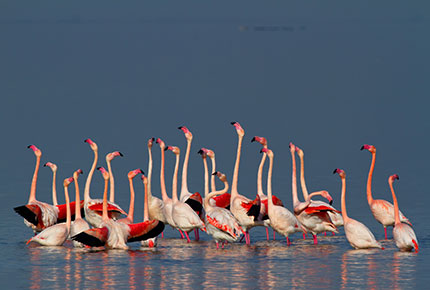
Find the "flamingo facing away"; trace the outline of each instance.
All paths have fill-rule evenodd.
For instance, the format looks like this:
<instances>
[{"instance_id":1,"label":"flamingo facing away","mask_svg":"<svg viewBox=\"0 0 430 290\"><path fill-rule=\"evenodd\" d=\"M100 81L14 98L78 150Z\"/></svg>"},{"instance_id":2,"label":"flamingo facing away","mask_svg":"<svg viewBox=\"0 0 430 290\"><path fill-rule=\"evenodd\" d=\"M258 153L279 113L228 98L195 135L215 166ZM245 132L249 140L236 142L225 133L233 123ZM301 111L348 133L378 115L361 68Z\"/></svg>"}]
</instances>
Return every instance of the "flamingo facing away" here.
<instances>
[{"instance_id":1,"label":"flamingo facing away","mask_svg":"<svg viewBox=\"0 0 430 290\"><path fill-rule=\"evenodd\" d=\"M342 182L341 201L341 211L344 223L344 229L346 237L348 241L354 249L377 248L382 248L381 246L376 240L373 234L365 225L358 221L348 217L346 209L345 201L346 185L346 176L344 171L340 169L335 169L333 173L338 173L340 177Z\"/></svg>"},{"instance_id":2,"label":"flamingo facing away","mask_svg":"<svg viewBox=\"0 0 430 290\"><path fill-rule=\"evenodd\" d=\"M115 152L109 153L107 154L105 159L108 167L108 171L110 176L110 194L109 201L112 203L116 202L115 201L115 194L114 190L115 186L114 183L114 179L111 165L111 161L116 157L119 156L123 157L123 155L122 153L118 151L113 151Z\"/></svg>"},{"instance_id":3,"label":"flamingo facing away","mask_svg":"<svg viewBox=\"0 0 430 290\"><path fill-rule=\"evenodd\" d=\"M188 243L190 240L188 234L191 230L197 229L201 229L206 232L205 226L203 222L198 215L190 205L178 199L177 192L177 179L179 162L180 154L180 149L175 146L168 146L166 149L171 151L175 154L176 158L174 173L172 183L172 199L173 203L172 210L172 217L176 227L185 233ZM197 235L195 240L198 240Z\"/></svg>"},{"instance_id":4,"label":"flamingo facing away","mask_svg":"<svg viewBox=\"0 0 430 290\"><path fill-rule=\"evenodd\" d=\"M337 227L343 226L343 221L341 213L339 212L333 207L325 202L321 201L312 201L312 206L317 207L326 207L332 209L336 211L329 211L327 212L333 224ZM304 154L303 150L296 146L296 151L298 155L300 158L301 167L300 168L300 179L303 196L305 200L307 200L309 195L307 189L304 173ZM334 236L334 231L333 234Z\"/></svg>"},{"instance_id":5,"label":"flamingo facing away","mask_svg":"<svg viewBox=\"0 0 430 290\"><path fill-rule=\"evenodd\" d=\"M209 193L205 196L204 202L204 206L206 215L206 225L207 233L213 237L216 242L217 250L219 247L219 242L222 242L222 249L224 246L224 242L236 242L239 238L242 232L242 229L235 218L230 211L224 208L219 207L211 205L210 201L214 196L226 193L228 189L228 184L225 175L219 172L215 172L211 175L213 176L217 175L224 184L224 189L217 191L213 191Z\"/></svg>"},{"instance_id":6,"label":"flamingo facing away","mask_svg":"<svg viewBox=\"0 0 430 290\"><path fill-rule=\"evenodd\" d=\"M393 181L400 178L396 173L395 175L390 176L388 180L389 184L392 194L394 206L395 224L393 230L393 237L397 247L402 251L411 251L415 248L415 253L418 253L419 251L418 241L414 231L409 225L401 222L400 217L398 203L394 190L393 185Z\"/></svg>"},{"instance_id":7,"label":"flamingo facing away","mask_svg":"<svg viewBox=\"0 0 430 290\"><path fill-rule=\"evenodd\" d=\"M280 234L286 237L288 247L291 244L288 235L297 232L302 231L302 227L296 217L289 210L282 206L276 205L273 203L272 192L272 176L274 155L271 149L263 148L261 151L268 155L270 161L268 175L267 180L268 206L267 211L270 221L270 226Z\"/></svg>"},{"instance_id":8,"label":"flamingo facing away","mask_svg":"<svg viewBox=\"0 0 430 290\"><path fill-rule=\"evenodd\" d=\"M145 222L150 221L149 214L149 201L148 197L149 187L149 176L148 178L142 174L141 178L143 182L144 186L144 215L143 222ZM156 247L157 245L157 237L151 237L153 238L146 239L141 241L141 247L150 248ZM160 223L162 223L161 220Z\"/></svg>"},{"instance_id":9,"label":"flamingo facing away","mask_svg":"<svg viewBox=\"0 0 430 290\"><path fill-rule=\"evenodd\" d=\"M83 141L89 144L94 153L94 160L86 181L84 193L84 208L86 220L94 227L100 227L102 220L103 204L103 200L99 199L92 199L90 196L90 186L93 174L96 168L98 157L98 148L97 144L90 139ZM122 214L126 214L119 206L113 203L108 203L108 217L116 219Z\"/></svg>"},{"instance_id":10,"label":"flamingo facing away","mask_svg":"<svg viewBox=\"0 0 430 290\"><path fill-rule=\"evenodd\" d=\"M71 177L66 179L65 179L63 183L64 187L64 191L66 202L66 223L62 223L56 224L45 229L41 232L35 236L28 240L27 244L31 242L36 242L44 246L61 246L66 240L69 235L70 231L71 221L71 214L69 197L68 192L68 187L71 182L73 182L73 178Z\"/></svg>"},{"instance_id":11,"label":"flamingo facing away","mask_svg":"<svg viewBox=\"0 0 430 290\"><path fill-rule=\"evenodd\" d=\"M270 225L270 220L267 213L268 211L268 200L266 195L264 194L262 186L262 177L263 169L266 158L266 153L264 153L261 160L258 170L257 177L257 192L261 200L261 204L259 220L263 220L266 228L266 237L269 241L269 233L268 228ZM264 148L268 148L267 139L263 137L256 136L252 138L251 142L255 141L261 144ZM272 200L274 204L280 206L284 206L281 200L273 195ZM275 229L273 232L273 238L275 241Z\"/></svg>"},{"instance_id":12,"label":"flamingo facing away","mask_svg":"<svg viewBox=\"0 0 430 290\"><path fill-rule=\"evenodd\" d=\"M80 233L72 237L72 240L78 241L92 247L97 247L104 246L108 248L119 249L128 249L127 242L141 241L156 236L164 230L164 224L156 220L133 224L127 224L115 221L109 218L108 213L107 190L109 178L109 173L102 167L97 168L102 172L105 183L105 187L103 197L103 204L102 223L100 228L93 228Z\"/></svg>"},{"instance_id":13,"label":"flamingo facing away","mask_svg":"<svg viewBox=\"0 0 430 290\"><path fill-rule=\"evenodd\" d=\"M387 241L387 226L393 226L395 222L394 215L394 206L389 202L385 200L379 199L373 199L372 194L371 186L372 182L372 178L375 165L376 155L376 146L364 144L361 148L361 150L367 149L372 155L372 159L370 169L368 174L367 187L367 198L370 209L374 217L378 222L382 224L384 228L385 238ZM411 225L408 219L400 211L400 221Z\"/></svg>"},{"instance_id":14,"label":"flamingo facing away","mask_svg":"<svg viewBox=\"0 0 430 290\"><path fill-rule=\"evenodd\" d=\"M295 154L295 145L292 143L290 143L290 151L292 159L292 193L294 212L295 215L301 224L307 231L311 232L313 236L314 244L318 244L317 238L317 234L325 231L338 232L335 226L330 219L328 215L327 211L332 211L332 209L324 207L322 208L316 208L312 206L312 202L309 198L306 202L301 202L298 200L297 187L296 167ZM325 194L329 194L324 191L320 192L320 193L324 192Z\"/></svg>"},{"instance_id":15,"label":"flamingo facing away","mask_svg":"<svg viewBox=\"0 0 430 290\"><path fill-rule=\"evenodd\" d=\"M130 200L129 209L127 217L123 218L118 220L118 222L122 222L128 224L129 224L133 223L134 209L135 193L133 183L133 178L139 174L139 173L143 174L143 173L142 169L137 169L133 170L128 173L128 177L130 190Z\"/></svg>"},{"instance_id":16,"label":"flamingo facing away","mask_svg":"<svg viewBox=\"0 0 430 290\"><path fill-rule=\"evenodd\" d=\"M57 165L51 162L48 162L44 164L44 167L48 166L52 171L53 173L52 190L52 197L53 205L56 206L58 205L57 199L56 186L56 173L58 168Z\"/></svg>"},{"instance_id":17,"label":"flamingo facing away","mask_svg":"<svg viewBox=\"0 0 430 290\"><path fill-rule=\"evenodd\" d=\"M226 192L226 193L219 195L218 195L214 197L209 200L209 201L213 207L214 206L225 208L229 211L230 205L230 199L231 197L230 193ZM206 148L201 148L198 153L200 154L204 154L210 158L211 160L212 168L211 172L216 172L216 166L215 155L214 151ZM216 191L215 179L215 175L211 175L211 191Z\"/></svg>"},{"instance_id":18,"label":"flamingo facing away","mask_svg":"<svg viewBox=\"0 0 430 290\"><path fill-rule=\"evenodd\" d=\"M74 172L73 176L75 187L75 219L71 225L70 232L70 236L73 236L81 232L89 229L90 228L87 222L82 218L81 213L81 208L80 193L79 189L78 180L79 174L83 174L83 170L79 169ZM74 248L75 247L81 247L85 246L81 243L76 241L73 241Z\"/></svg>"},{"instance_id":19,"label":"flamingo facing away","mask_svg":"<svg viewBox=\"0 0 430 290\"><path fill-rule=\"evenodd\" d=\"M247 244L250 244L249 229L255 226L263 226L263 223L258 221L258 217L260 212L260 199L258 195L257 195L255 200L251 200L242 195L239 194L237 189L238 183L238 177L240 161L241 151L242 142L245 131L238 122L230 122L235 128L238 135L238 139L237 152L232 183L230 205L230 209L232 213L238 221L245 233L245 239Z\"/></svg>"}]
</instances>

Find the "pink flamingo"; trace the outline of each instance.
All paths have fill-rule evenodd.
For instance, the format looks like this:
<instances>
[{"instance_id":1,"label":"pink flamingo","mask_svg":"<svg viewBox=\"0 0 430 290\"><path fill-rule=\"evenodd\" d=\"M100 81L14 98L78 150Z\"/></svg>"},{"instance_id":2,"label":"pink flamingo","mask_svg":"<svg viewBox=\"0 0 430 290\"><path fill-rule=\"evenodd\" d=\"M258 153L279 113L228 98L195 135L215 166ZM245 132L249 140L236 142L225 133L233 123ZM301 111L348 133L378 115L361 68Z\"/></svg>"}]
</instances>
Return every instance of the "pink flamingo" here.
<instances>
[{"instance_id":1,"label":"pink flamingo","mask_svg":"<svg viewBox=\"0 0 430 290\"><path fill-rule=\"evenodd\" d=\"M415 248L415 253L418 253L419 251L418 241L414 231L409 225L401 222L400 217L398 203L394 190L393 185L393 181L400 178L396 173L395 175L390 176L388 180L389 184L392 194L394 206L395 223L393 230L393 237L397 247L402 251L411 251Z\"/></svg>"},{"instance_id":2,"label":"pink flamingo","mask_svg":"<svg viewBox=\"0 0 430 290\"><path fill-rule=\"evenodd\" d=\"M257 195L255 200L251 200L239 194L237 189L238 181L238 176L240 160L242 142L245 131L238 122L230 122L236 129L238 136L238 141L237 152L232 183L231 195L230 204L230 209L233 214L245 232L245 236L246 244L250 244L249 229L255 226L263 226L262 222L258 221L258 217L260 212L260 199L258 195Z\"/></svg>"},{"instance_id":3,"label":"pink flamingo","mask_svg":"<svg viewBox=\"0 0 430 290\"><path fill-rule=\"evenodd\" d=\"M389 202L385 200L379 199L373 199L372 194L371 186L376 157L376 150L375 146L366 144L361 147L361 150L367 149L372 155L372 160L368 176L367 185L367 198L370 209L374 217L378 222L382 224L384 228L385 238L387 241L387 226L393 226L395 222L394 215L394 206ZM408 219L400 212L400 221L411 225Z\"/></svg>"},{"instance_id":4,"label":"pink flamingo","mask_svg":"<svg viewBox=\"0 0 430 290\"><path fill-rule=\"evenodd\" d=\"M276 205L274 204L272 196L272 175L274 154L273 154L272 150L263 147L262 152L268 155L270 161L268 175L267 183L268 203L267 213L269 217L270 221L270 226L280 234L286 237L288 247L291 244L288 235L297 232L302 231L302 227L296 217L289 210L282 206Z\"/></svg>"},{"instance_id":5,"label":"pink flamingo","mask_svg":"<svg viewBox=\"0 0 430 290\"><path fill-rule=\"evenodd\" d=\"M61 246L66 240L69 235L70 231L71 221L71 214L69 197L68 192L68 187L71 182L73 182L73 178L72 177L65 179L63 183L64 187L64 191L66 202L67 207L66 208L67 213L66 223L62 223L56 224L44 229L44 230L35 236L28 240L27 244L31 242L36 242L44 246Z\"/></svg>"},{"instance_id":6,"label":"pink flamingo","mask_svg":"<svg viewBox=\"0 0 430 290\"><path fill-rule=\"evenodd\" d=\"M292 143L290 143L290 151L292 159L292 194L293 200L294 212L297 218L301 224L307 231L311 232L313 236L314 244L318 244L317 238L316 234L326 231L331 231L338 232L336 228L330 219L328 215L327 211L333 211L333 208L328 208L324 206L313 206L309 196L308 200L304 202L300 202L298 199L297 192L296 164L295 159L295 145ZM318 193L328 196L328 194L325 190Z\"/></svg>"},{"instance_id":7,"label":"pink flamingo","mask_svg":"<svg viewBox=\"0 0 430 290\"><path fill-rule=\"evenodd\" d=\"M108 167L108 171L110 176L110 193L109 202L114 203L115 201L115 196L114 187L115 189L114 183L114 179L111 165L111 161L116 157L119 156L123 157L123 155L122 153L118 151L113 151L115 152L109 153L107 154L105 159Z\"/></svg>"},{"instance_id":8,"label":"pink flamingo","mask_svg":"<svg viewBox=\"0 0 430 290\"><path fill-rule=\"evenodd\" d=\"M365 225L358 221L348 217L346 209L345 201L346 185L346 176L344 171L340 169L335 169L333 173L338 173L340 177L342 182L341 200L342 218L343 216L345 234L348 241L355 249L375 248L379 248L383 249L379 243L376 240L373 234Z\"/></svg>"},{"instance_id":9,"label":"pink flamingo","mask_svg":"<svg viewBox=\"0 0 430 290\"><path fill-rule=\"evenodd\" d=\"M135 193L133 183L133 178L139 174L139 173L143 174L143 173L142 169L137 169L130 171L127 176L129 181L130 193L130 200L129 209L127 217L118 220L118 222L122 222L128 224L129 224L133 223L134 211L134 207Z\"/></svg>"},{"instance_id":10,"label":"pink flamingo","mask_svg":"<svg viewBox=\"0 0 430 290\"><path fill-rule=\"evenodd\" d=\"M70 236L73 236L81 232L89 229L90 228L87 222L82 218L81 213L81 207L80 194L78 182L78 178L80 174L83 174L83 170L79 169L74 172L73 176L75 187L75 218L72 224L71 225L70 232ZM81 247L85 246L83 244L76 241L73 241L74 248L75 247Z\"/></svg>"},{"instance_id":11,"label":"pink flamingo","mask_svg":"<svg viewBox=\"0 0 430 290\"><path fill-rule=\"evenodd\" d=\"M90 139L83 141L89 144L94 153L94 160L86 181L84 193L84 208L86 220L94 227L100 227L102 220L103 204L103 200L99 199L92 199L90 196L90 186L93 174L95 170L97 164L98 156L98 148L97 144ZM108 203L108 216L116 219L122 214L126 214L119 206L114 203Z\"/></svg>"}]
</instances>

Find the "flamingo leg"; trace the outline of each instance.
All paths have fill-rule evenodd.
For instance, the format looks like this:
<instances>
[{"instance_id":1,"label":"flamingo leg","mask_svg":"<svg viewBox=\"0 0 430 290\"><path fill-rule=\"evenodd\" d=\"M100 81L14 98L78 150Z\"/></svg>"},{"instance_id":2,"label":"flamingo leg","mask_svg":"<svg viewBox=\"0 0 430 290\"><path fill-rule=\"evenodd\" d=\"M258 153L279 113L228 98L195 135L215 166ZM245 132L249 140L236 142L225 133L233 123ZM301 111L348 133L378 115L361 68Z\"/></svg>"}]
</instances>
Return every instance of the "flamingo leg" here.
<instances>
[{"instance_id":1,"label":"flamingo leg","mask_svg":"<svg viewBox=\"0 0 430 290\"><path fill-rule=\"evenodd\" d=\"M184 239L185 238L181 230L179 229L178 229L181 235L181 239Z\"/></svg>"},{"instance_id":2,"label":"flamingo leg","mask_svg":"<svg viewBox=\"0 0 430 290\"><path fill-rule=\"evenodd\" d=\"M216 248L219 249L219 244L220 243L216 242Z\"/></svg>"},{"instance_id":3,"label":"flamingo leg","mask_svg":"<svg viewBox=\"0 0 430 290\"><path fill-rule=\"evenodd\" d=\"M306 235L307 234L303 233L303 239L306 240Z\"/></svg>"},{"instance_id":4,"label":"flamingo leg","mask_svg":"<svg viewBox=\"0 0 430 290\"><path fill-rule=\"evenodd\" d=\"M318 244L317 235L315 235L313 234L314 245L317 245Z\"/></svg>"},{"instance_id":5,"label":"flamingo leg","mask_svg":"<svg viewBox=\"0 0 430 290\"><path fill-rule=\"evenodd\" d=\"M244 238L245 236L246 238L246 233L243 235L242 236L239 242L242 242Z\"/></svg>"},{"instance_id":6,"label":"flamingo leg","mask_svg":"<svg viewBox=\"0 0 430 290\"><path fill-rule=\"evenodd\" d=\"M275 230L273 230L273 240L275 240L276 239Z\"/></svg>"},{"instance_id":7,"label":"flamingo leg","mask_svg":"<svg viewBox=\"0 0 430 290\"><path fill-rule=\"evenodd\" d=\"M222 249L224 249L224 246L226 242L222 242Z\"/></svg>"},{"instance_id":8,"label":"flamingo leg","mask_svg":"<svg viewBox=\"0 0 430 290\"><path fill-rule=\"evenodd\" d=\"M269 231L267 227L266 228L266 236L268 242L269 240Z\"/></svg>"},{"instance_id":9,"label":"flamingo leg","mask_svg":"<svg viewBox=\"0 0 430 290\"><path fill-rule=\"evenodd\" d=\"M248 241L247 243L249 246L251 242L250 239L250 235L248 231L247 233L247 237Z\"/></svg>"},{"instance_id":10,"label":"flamingo leg","mask_svg":"<svg viewBox=\"0 0 430 290\"><path fill-rule=\"evenodd\" d=\"M332 232L332 236L335 236L335 232Z\"/></svg>"},{"instance_id":11,"label":"flamingo leg","mask_svg":"<svg viewBox=\"0 0 430 290\"><path fill-rule=\"evenodd\" d=\"M324 236L326 237L327 236L327 232L324 232Z\"/></svg>"},{"instance_id":12,"label":"flamingo leg","mask_svg":"<svg viewBox=\"0 0 430 290\"><path fill-rule=\"evenodd\" d=\"M161 238L164 238L164 230L161 234Z\"/></svg>"},{"instance_id":13,"label":"flamingo leg","mask_svg":"<svg viewBox=\"0 0 430 290\"><path fill-rule=\"evenodd\" d=\"M385 239L386 241L387 239L387 229L384 225Z\"/></svg>"},{"instance_id":14,"label":"flamingo leg","mask_svg":"<svg viewBox=\"0 0 430 290\"><path fill-rule=\"evenodd\" d=\"M187 243L190 243L191 242L187 232L184 231L185 234L187 239Z\"/></svg>"},{"instance_id":15,"label":"flamingo leg","mask_svg":"<svg viewBox=\"0 0 430 290\"><path fill-rule=\"evenodd\" d=\"M288 236L287 238L286 236L287 244L289 247L291 244L291 243Z\"/></svg>"},{"instance_id":16,"label":"flamingo leg","mask_svg":"<svg viewBox=\"0 0 430 290\"><path fill-rule=\"evenodd\" d=\"M195 240L198 241L199 241L199 234L198 229L194 229Z\"/></svg>"}]
</instances>

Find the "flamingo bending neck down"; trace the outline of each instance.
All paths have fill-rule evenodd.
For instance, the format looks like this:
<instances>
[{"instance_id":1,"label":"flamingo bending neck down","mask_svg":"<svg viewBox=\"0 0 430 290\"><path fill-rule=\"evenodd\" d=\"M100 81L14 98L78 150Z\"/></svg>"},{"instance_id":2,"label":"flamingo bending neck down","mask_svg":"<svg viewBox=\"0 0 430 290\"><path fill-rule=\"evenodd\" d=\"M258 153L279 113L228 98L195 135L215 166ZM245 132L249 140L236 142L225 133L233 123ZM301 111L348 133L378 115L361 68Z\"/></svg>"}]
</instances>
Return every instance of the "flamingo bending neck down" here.
<instances>
[{"instance_id":1,"label":"flamingo bending neck down","mask_svg":"<svg viewBox=\"0 0 430 290\"><path fill-rule=\"evenodd\" d=\"M71 217L70 202L68 192L68 187L71 182L73 182L73 177L65 179L63 183L64 187L64 191L66 202L66 223L59 223L45 229L37 235L28 240L27 244L31 242L36 242L44 246L61 246L66 240L69 235L70 231L71 221Z\"/></svg>"},{"instance_id":2,"label":"flamingo bending neck down","mask_svg":"<svg viewBox=\"0 0 430 290\"><path fill-rule=\"evenodd\" d=\"M75 187L75 218L72 224L71 223L70 233L70 237L71 237L90 228L87 222L82 218L81 213L81 207L80 194L78 182L78 178L80 174L83 174L83 170L79 169L75 171L73 175ZM75 247L84 247L84 244L81 243L76 241L73 241L74 248Z\"/></svg>"},{"instance_id":3,"label":"flamingo bending neck down","mask_svg":"<svg viewBox=\"0 0 430 290\"><path fill-rule=\"evenodd\" d=\"M234 242L238 240L240 236L243 231L236 219L229 210L213 205L212 206L210 200L214 197L226 193L228 189L228 184L225 175L219 172L215 172L211 175L213 176L217 175L224 184L224 189L217 191L213 191L205 196L204 203L204 207L206 215L206 225L207 233L213 237L216 242L217 250L219 247L219 242L222 242L222 249L225 242Z\"/></svg>"},{"instance_id":4,"label":"flamingo bending neck down","mask_svg":"<svg viewBox=\"0 0 430 290\"><path fill-rule=\"evenodd\" d=\"M238 221L245 233L246 244L250 244L250 237L248 232L251 227L258 226L263 226L264 224L258 220L261 205L259 196L257 195L255 200L251 200L239 194L237 189L238 185L238 177L242 142L245 131L238 122L230 122L235 127L238 137L237 153L236 158L232 183L231 195L230 204L230 209L232 213Z\"/></svg>"},{"instance_id":5,"label":"flamingo bending neck down","mask_svg":"<svg viewBox=\"0 0 430 290\"><path fill-rule=\"evenodd\" d=\"M264 148L260 151L268 155L270 161L268 174L267 181L268 205L267 209L270 222L270 226L280 234L286 237L288 247L291 243L289 239L289 235L303 230L297 218L289 210L282 206L275 205L273 202L272 193L272 176L274 155L272 151L268 148Z\"/></svg>"},{"instance_id":6,"label":"flamingo bending neck down","mask_svg":"<svg viewBox=\"0 0 430 290\"><path fill-rule=\"evenodd\" d=\"M111 161L116 157L119 156L123 157L123 155L122 153L118 151L113 151L115 152L109 153L107 154L105 159L108 167L108 171L110 176L110 193L109 202L114 203L115 201L115 194L114 190L115 186L114 183L114 179L111 165Z\"/></svg>"},{"instance_id":7,"label":"flamingo bending neck down","mask_svg":"<svg viewBox=\"0 0 430 290\"><path fill-rule=\"evenodd\" d=\"M90 196L90 186L93 174L96 168L98 157L98 148L97 144L90 139L87 139L83 141L89 144L94 153L94 160L86 181L84 193L84 208L86 220L94 227L100 227L102 222L103 200L99 199L92 199ZM119 206L114 203L109 202L107 209L109 217L116 219L122 214L126 214Z\"/></svg>"},{"instance_id":8,"label":"flamingo bending neck down","mask_svg":"<svg viewBox=\"0 0 430 290\"><path fill-rule=\"evenodd\" d=\"M133 183L133 178L139 174L139 173L143 174L143 170L141 169L137 169L130 171L127 176L128 176L130 191L130 200L129 209L127 217L118 220L118 222L122 222L128 224L134 223L133 222L134 211L134 207L135 193Z\"/></svg>"},{"instance_id":9,"label":"flamingo bending neck down","mask_svg":"<svg viewBox=\"0 0 430 290\"><path fill-rule=\"evenodd\" d=\"M340 177L342 182L341 201L341 211L344 223L344 228L346 237L351 246L356 249L375 248L379 248L383 249L379 243L376 240L373 234L365 225L358 221L351 218L347 215L345 200L346 186L346 175L344 171L340 169L335 169L333 173L338 173Z\"/></svg>"},{"instance_id":10,"label":"flamingo bending neck down","mask_svg":"<svg viewBox=\"0 0 430 290\"><path fill-rule=\"evenodd\" d=\"M311 232L313 236L314 244L318 244L317 234L325 231L338 232L336 228L332 222L327 212L328 211L336 211L331 208L323 207L313 207L310 198L304 202L300 202L298 199L297 188L296 165L295 156L295 145L292 143L289 144L292 161L292 195L293 199L294 213L297 218L306 231ZM318 193L328 196L328 192L322 191Z\"/></svg>"},{"instance_id":11,"label":"flamingo bending neck down","mask_svg":"<svg viewBox=\"0 0 430 290\"><path fill-rule=\"evenodd\" d=\"M390 176L388 180L390 188L392 195L394 205L395 223L393 230L393 237L397 247L402 251L411 251L414 249L417 254L419 251L418 241L414 231L409 225L401 222L400 219L399 208L397 199L394 190L393 185L393 181L400 178L396 173L395 175Z\"/></svg>"},{"instance_id":12,"label":"flamingo bending neck down","mask_svg":"<svg viewBox=\"0 0 430 290\"><path fill-rule=\"evenodd\" d=\"M368 175L367 186L367 198L370 209L374 217L378 222L382 224L384 228L385 238L387 241L387 226L394 226L395 221L394 216L394 206L389 202L385 200L381 199L373 199L372 194L371 186L372 182L372 178L375 165L376 155L376 146L364 144L361 148L361 150L367 149L372 155L372 159L371 164ZM411 225L408 219L400 211L400 221Z\"/></svg>"},{"instance_id":13,"label":"flamingo bending neck down","mask_svg":"<svg viewBox=\"0 0 430 290\"><path fill-rule=\"evenodd\" d=\"M201 229L205 232L205 226L199 216L190 205L178 199L177 192L177 179L179 162L180 154L180 149L175 146L168 146L167 149L171 151L175 154L176 158L175 166L172 183L172 200L173 204L172 209L172 217L176 227L185 233L188 243L190 240L188 234L191 230L195 230ZM197 236L196 234L196 240L198 240Z\"/></svg>"}]
</instances>

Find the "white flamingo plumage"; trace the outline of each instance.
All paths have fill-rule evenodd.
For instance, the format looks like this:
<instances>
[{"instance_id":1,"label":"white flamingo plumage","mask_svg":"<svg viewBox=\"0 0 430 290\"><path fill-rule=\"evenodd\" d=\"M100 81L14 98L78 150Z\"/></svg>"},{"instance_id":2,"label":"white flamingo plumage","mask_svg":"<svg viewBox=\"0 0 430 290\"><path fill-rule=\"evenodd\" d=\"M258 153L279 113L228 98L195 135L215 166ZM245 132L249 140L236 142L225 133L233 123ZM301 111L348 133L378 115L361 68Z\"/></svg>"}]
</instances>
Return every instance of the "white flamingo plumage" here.
<instances>
[{"instance_id":1,"label":"white flamingo plumage","mask_svg":"<svg viewBox=\"0 0 430 290\"><path fill-rule=\"evenodd\" d=\"M79 233L89 229L90 228L88 223L82 218L81 214L81 210L80 193L79 189L78 180L79 174L83 174L83 170L79 169L75 171L73 175L75 187L75 218L72 224L71 225L70 232L70 236L73 236L79 234ZM73 241L74 248L75 247L83 247L85 246L81 243L76 241Z\"/></svg>"}]
</instances>

